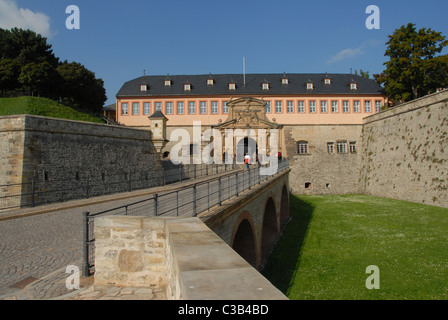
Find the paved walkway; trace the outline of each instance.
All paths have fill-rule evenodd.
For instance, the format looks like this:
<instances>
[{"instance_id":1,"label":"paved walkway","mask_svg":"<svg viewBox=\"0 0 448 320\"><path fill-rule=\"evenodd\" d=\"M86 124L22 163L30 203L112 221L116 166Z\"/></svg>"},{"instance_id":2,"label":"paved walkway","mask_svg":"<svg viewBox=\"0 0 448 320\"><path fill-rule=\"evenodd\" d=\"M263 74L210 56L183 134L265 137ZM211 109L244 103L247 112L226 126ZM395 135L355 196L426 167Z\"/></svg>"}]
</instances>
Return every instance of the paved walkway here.
<instances>
[{"instance_id":1,"label":"paved walkway","mask_svg":"<svg viewBox=\"0 0 448 320\"><path fill-rule=\"evenodd\" d=\"M167 192L190 185L196 182L204 181L210 178L205 177L195 180L189 180L167 186L132 192L55 204L0 213L0 300L31 300L66 299L101 299L123 297L129 297L131 291L135 299L157 299L163 299L163 293L129 289L117 291L111 288L92 288L93 280L89 278L81 280L81 289L75 292L66 288L66 279L71 275L66 272L67 266L73 265L81 267L82 255L82 211L89 211L94 213L148 198L155 193Z\"/></svg>"}]
</instances>

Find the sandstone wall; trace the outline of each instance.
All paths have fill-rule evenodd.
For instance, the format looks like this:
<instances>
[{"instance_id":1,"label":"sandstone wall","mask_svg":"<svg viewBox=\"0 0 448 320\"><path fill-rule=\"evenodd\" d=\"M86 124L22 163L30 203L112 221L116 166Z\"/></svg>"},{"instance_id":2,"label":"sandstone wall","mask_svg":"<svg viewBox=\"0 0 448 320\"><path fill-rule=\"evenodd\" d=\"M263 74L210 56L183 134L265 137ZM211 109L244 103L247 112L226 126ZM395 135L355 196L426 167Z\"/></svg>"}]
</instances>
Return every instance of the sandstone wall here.
<instances>
[{"instance_id":1,"label":"sandstone wall","mask_svg":"<svg viewBox=\"0 0 448 320\"><path fill-rule=\"evenodd\" d=\"M129 191L129 180L133 180L133 188L138 188L138 184L151 184L151 173L160 171L161 163L151 141L151 133L147 131L77 121L73 121L26 115L10 117L1 117L0 122L2 130L1 143L9 147L9 152L2 152L1 161L10 163L2 171L0 175L5 182L15 179L23 183L21 204L27 205L31 204L32 181L34 181L34 201L39 204L63 200L68 200L113 193Z\"/></svg>"},{"instance_id":2,"label":"sandstone wall","mask_svg":"<svg viewBox=\"0 0 448 320\"><path fill-rule=\"evenodd\" d=\"M364 143L360 186L363 193L370 195L392 198L411 201L444 207L448 207L448 90L415 100L411 102L366 118L364 126L363 139Z\"/></svg>"},{"instance_id":3,"label":"sandstone wall","mask_svg":"<svg viewBox=\"0 0 448 320\"><path fill-rule=\"evenodd\" d=\"M285 126L285 136L287 152L290 162L291 171L290 176L290 186L294 194L344 194L359 193L359 172L361 168L361 160L362 142L361 137L362 129L362 125L297 125L297 126ZM308 154L297 154L297 141L304 141L308 142ZM337 141L346 141L347 153L337 153ZM350 142L356 142L356 152L350 152L349 146ZM329 142L333 143L334 149L332 153L328 153L327 144Z\"/></svg>"}]
</instances>

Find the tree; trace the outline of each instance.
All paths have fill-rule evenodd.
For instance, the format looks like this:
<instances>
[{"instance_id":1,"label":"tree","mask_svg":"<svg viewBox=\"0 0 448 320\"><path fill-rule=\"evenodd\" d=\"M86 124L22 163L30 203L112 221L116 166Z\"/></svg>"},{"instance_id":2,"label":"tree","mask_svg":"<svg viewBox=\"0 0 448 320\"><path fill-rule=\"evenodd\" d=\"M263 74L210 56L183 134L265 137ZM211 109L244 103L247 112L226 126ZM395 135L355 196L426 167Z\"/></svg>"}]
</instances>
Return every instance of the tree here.
<instances>
[{"instance_id":1,"label":"tree","mask_svg":"<svg viewBox=\"0 0 448 320\"><path fill-rule=\"evenodd\" d=\"M45 61L40 63L29 63L23 66L19 75L18 80L23 86L30 89L31 95L35 91L37 91L39 95L43 95L47 97L53 97L57 96L57 91L58 80L59 76L55 68L52 67L49 62Z\"/></svg>"},{"instance_id":2,"label":"tree","mask_svg":"<svg viewBox=\"0 0 448 320\"><path fill-rule=\"evenodd\" d=\"M386 69L382 74L374 76L380 84L384 84L386 93L392 101L397 102L398 101L403 102L418 98L426 94L430 91L434 91L438 88L448 85L448 78L446 73L448 60L446 56L436 57L448 43L444 36L440 33L427 28L423 28L417 31L414 24L410 23L398 29L390 36L387 43L388 47L384 55L391 59L385 63ZM440 72L440 70L445 70L445 72Z\"/></svg>"},{"instance_id":3,"label":"tree","mask_svg":"<svg viewBox=\"0 0 448 320\"><path fill-rule=\"evenodd\" d=\"M81 64L76 62L69 63L66 61L60 64L57 70L62 80L61 94L64 98L65 101L78 107L94 112L101 112L104 104L107 99L103 80L96 78L94 73L90 71Z\"/></svg>"},{"instance_id":4,"label":"tree","mask_svg":"<svg viewBox=\"0 0 448 320\"><path fill-rule=\"evenodd\" d=\"M49 63L52 67L56 68L60 60L54 55L51 45L47 43L47 38L41 36L30 30L26 30L15 28L8 30L0 29L0 59L17 59L21 65L25 65L29 63L41 63L45 61Z\"/></svg>"},{"instance_id":5,"label":"tree","mask_svg":"<svg viewBox=\"0 0 448 320\"><path fill-rule=\"evenodd\" d=\"M19 77L21 69L18 61L14 59L2 59L0 62L0 87L2 91L3 96L5 91L16 89L19 85L18 77Z\"/></svg>"}]
</instances>

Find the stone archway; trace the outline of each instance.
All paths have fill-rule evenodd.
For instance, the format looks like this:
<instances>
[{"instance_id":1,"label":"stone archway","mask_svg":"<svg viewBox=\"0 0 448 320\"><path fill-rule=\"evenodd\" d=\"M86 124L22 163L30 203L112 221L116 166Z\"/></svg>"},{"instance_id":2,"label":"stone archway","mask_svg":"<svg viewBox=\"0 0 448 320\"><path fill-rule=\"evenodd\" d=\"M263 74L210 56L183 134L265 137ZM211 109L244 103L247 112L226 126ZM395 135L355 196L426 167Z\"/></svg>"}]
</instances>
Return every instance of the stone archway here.
<instances>
[{"instance_id":1,"label":"stone archway","mask_svg":"<svg viewBox=\"0 0 448 320\"><path fill-rule=\"evenodd\" d=\"M247 219L243 219L239 225L234 237L232 247L235 251L249 263L255 267L256 265L256 255L255 236L252 227L250 223Z\"/></svg>"},{"instance_id":2,"label":"stone archway","mask_svg":"<svg viewBox=\"0 0 448 320\"><path fill-rule=\"evenodd\" d=\"M238 142L237 149L237 163L243 163L244 161L244 156L247 154L252 158L253 164L255 161L254 155L258 155L258 145L256 141L252 138L248 137L245 137Z\"/></svg>"},{"instance_id":3,"label":"stone archway","mask_svg":"<svg viewBox=\"0 0 448 320\"><path fill-rule=\"evenodd\" d=\"M269 255L275 245L278 235L279 230L277 220L277 214L274 201L272 197L270 197L266 203L264 210L263 222L262 229L262 237L261 235L262 243L262 261L265 261Z\"/></svg>"}]
</instances>

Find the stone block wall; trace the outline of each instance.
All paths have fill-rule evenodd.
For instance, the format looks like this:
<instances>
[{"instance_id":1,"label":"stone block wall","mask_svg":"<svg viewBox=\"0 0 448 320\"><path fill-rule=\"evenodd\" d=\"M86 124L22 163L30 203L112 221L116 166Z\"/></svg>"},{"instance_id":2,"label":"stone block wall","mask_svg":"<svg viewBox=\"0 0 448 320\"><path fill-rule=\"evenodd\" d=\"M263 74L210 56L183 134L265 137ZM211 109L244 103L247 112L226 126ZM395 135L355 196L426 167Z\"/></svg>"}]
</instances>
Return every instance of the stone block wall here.
<instances>
[{"instance_id":1,"label":"stone block wall","mask_svg":"<svg viewBox=\"0 0 448 320\"><path fill-rule=\"evenodd\" d=\"M23 154L25 135L25 117L8 116L0 117L0 197L7 196L17 196L6 198L0 198L0 208L6 208L20 205L22 189L21 191L23 160ZM11 185L8 187L5 185Z\"/></svg>"},{"instance_id":2,"label":"stone block wall","mask_svg":"<svg viewBox=\"0 0 448 320\"><path fill-rule=\"evenodd\" d=\"M439 206L448 208L448 90L424 97L372 116L365 119L363 134L363 154L360 184L362 192L369 195L405 200Z\"/></svg>"},{"instance_id":3,"label":"stone block wall","mask_svg":"<svg viewBox=\"0 0 448 320\"><path fill-rule=\"evenodd\" d=\"M288 151L288 156L290 160L291 173L290 174L290 185L294 194L355 194L359 193L359 174L361 167L362 135L362 125L299 125L295 126L285 126L286 147ZM304 141L308 142L308 154L298 154L297 149L297 142ZM347 153L337 153L337 141L346 141ZM356 152L350 152L349 146L350 142L356 142ZM328 153L327 144L328 142L333 143L334 149L332 153Z\"/></svg>"},{"instance_id":4,"label":"stone block wall","mask_svg":"<svg viewBox=\"0 0 448 320\"><path fill-rule=\"evenodd\" d=\"M117 216L95 218L95 286L111 286L161 288L166 290L168 299L203 300L247 300L288 299L284 295L234 251L198 218L140 217Z\"/></svg>"},{"instance_id":5,"label":"stone block wall","mask_svg":"<svg viewBox=\"0 0 448 320\"><path fill-rule=\"evenodd\" d=\"M13 181L13 177L23 185L21 203L28 206L31 202L31 182L34 181L34 199L36 203L50 203L55 201L68 200L119 192L125 192L129 190L129 180L136 180L131 182L134 189L139 188L139 184L151 184L152 174L157 173L161 168L160 156L156 152L151 139L151 132L147 131L85 122L26 115L20 115L0 118L0 127L1 143L8 146L9 152L2 153L0 161L9 162L15 169L3 167L0 176L2 180L0 183Z\"/></svg>"}]
</instances>

